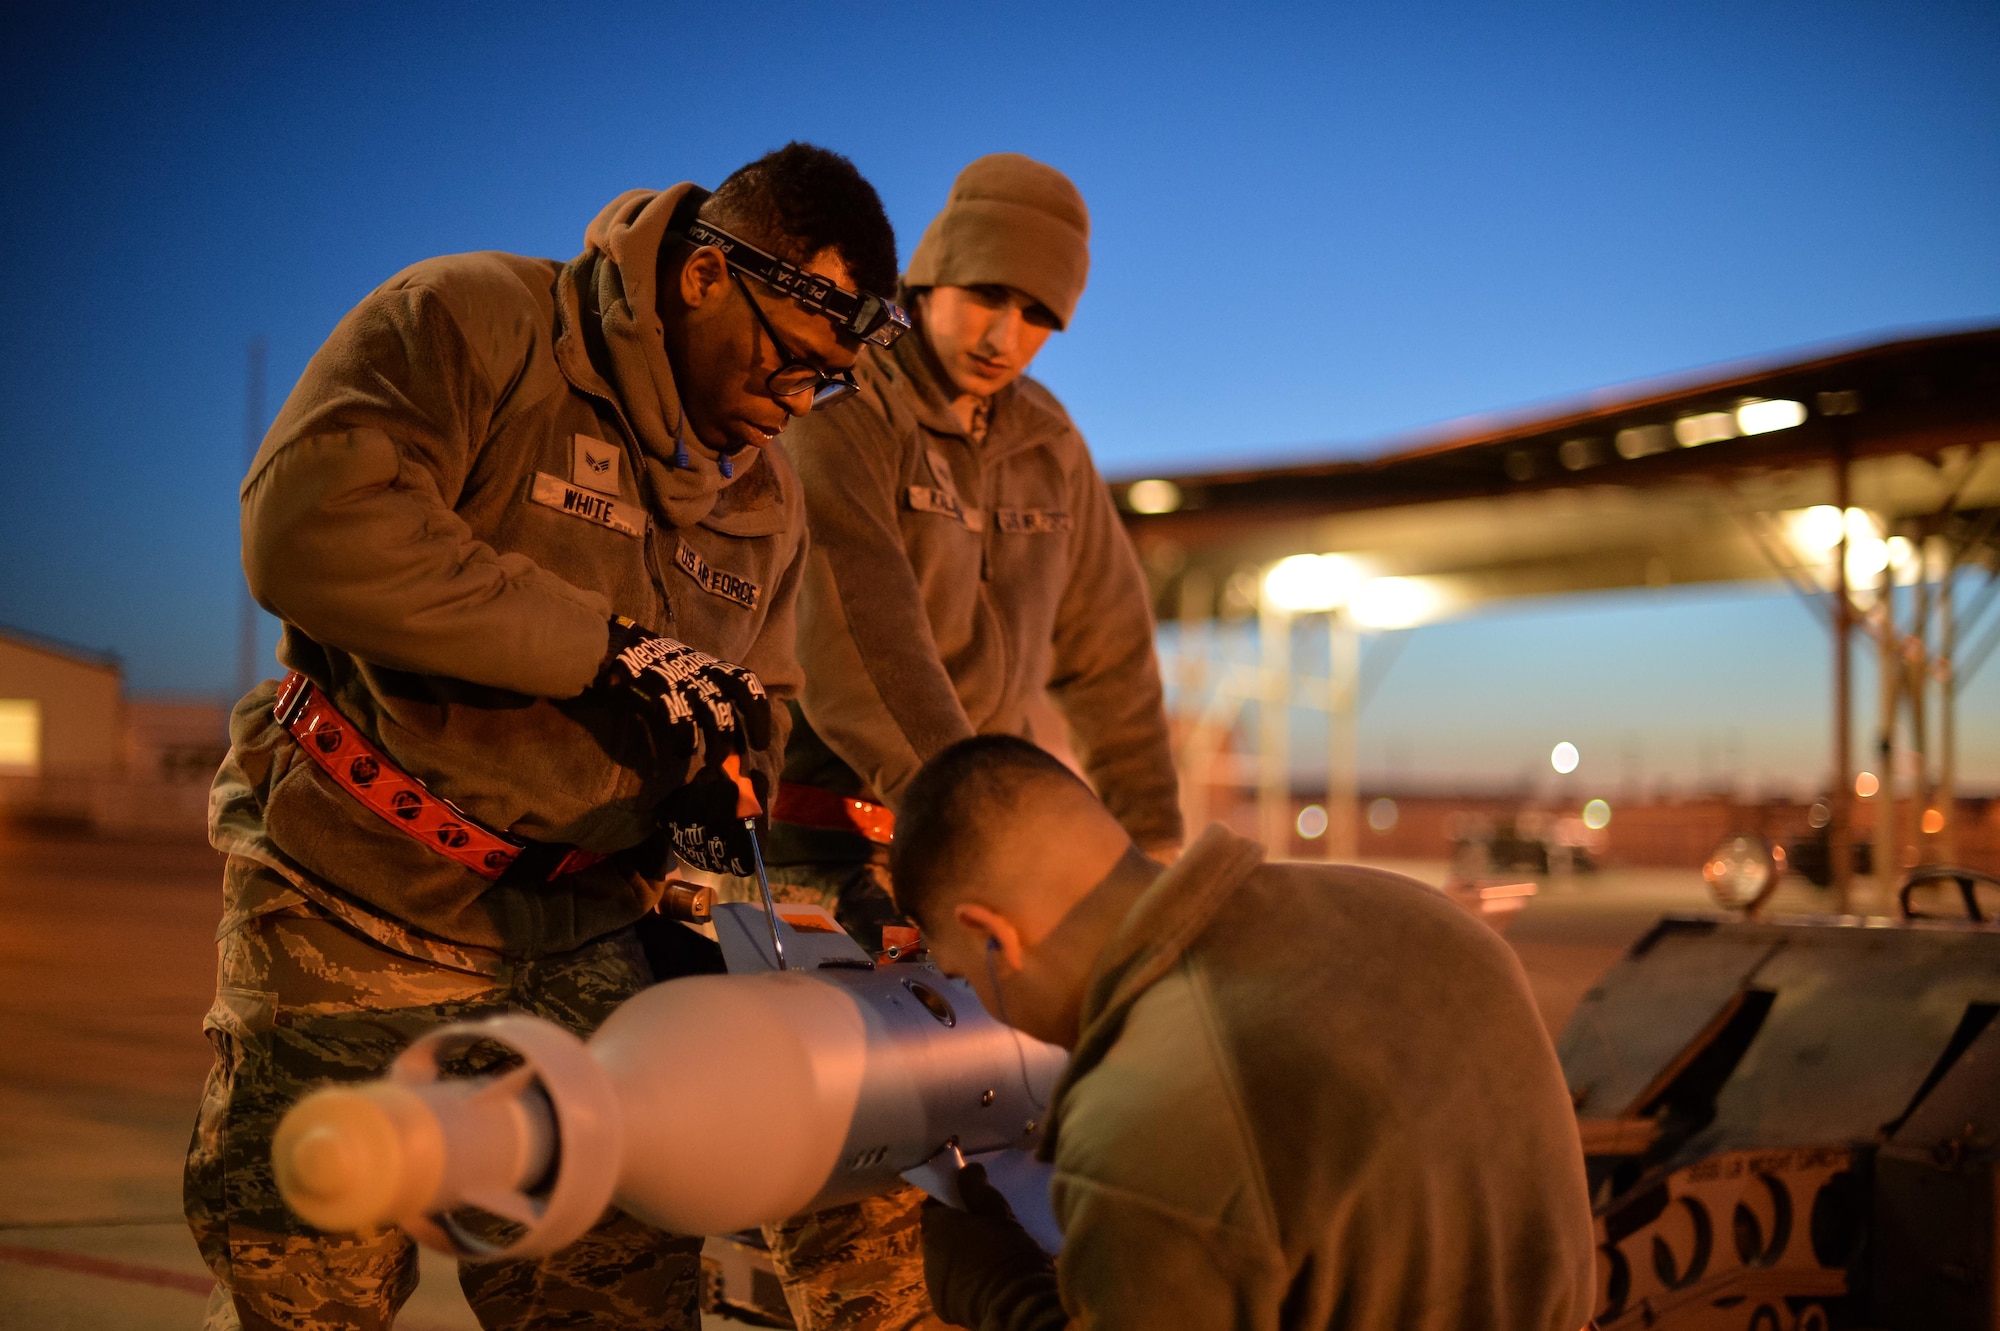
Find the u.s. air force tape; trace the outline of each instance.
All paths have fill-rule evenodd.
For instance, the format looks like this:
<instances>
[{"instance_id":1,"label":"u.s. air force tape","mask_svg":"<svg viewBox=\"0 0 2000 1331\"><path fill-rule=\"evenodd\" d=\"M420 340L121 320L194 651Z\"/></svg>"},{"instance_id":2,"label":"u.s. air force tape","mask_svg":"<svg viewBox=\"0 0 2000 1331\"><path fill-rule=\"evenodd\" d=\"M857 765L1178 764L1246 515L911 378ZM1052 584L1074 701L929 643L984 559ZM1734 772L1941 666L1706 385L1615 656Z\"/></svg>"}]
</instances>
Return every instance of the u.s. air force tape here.
<instances>
[{"instance_id":1,"label":"u.s. air force tape","mask_svg":"<svg viewBox=\"0 0 2000 1331\"><path fill-rule=\"evenodd\" d=\"M675 556L675 563L707 592L740 605L747 609L754 609L758 603L760 588L756 583L724 570L712 568L702 555L681 538Z\"/></svg>"},{"instance_id":2,"label":"u.s. air force tape","mask_svg":"<svg viewBox=\"0 0 2000 1331\"><path fill-rule=\"evenodd\" d=\"M1000 508L993 511L994 525L1000 532L1018 534L1051 534L1069 532L1072 528L1071 516L1067 511L1040 509L1014 509Z\"/></svg>"},{"instance_id":3,"label":"u.s. air force tape","mask_svg":"<svg viewBox=\"0 0 2000 1331\"><path fill-rule=\"evenodd\" d=\"M581 488L556 476L537 471L534 476L529 498L536 503L635 538L643 538L648 518L638 506Z\"/></svg>"}]
</instances>

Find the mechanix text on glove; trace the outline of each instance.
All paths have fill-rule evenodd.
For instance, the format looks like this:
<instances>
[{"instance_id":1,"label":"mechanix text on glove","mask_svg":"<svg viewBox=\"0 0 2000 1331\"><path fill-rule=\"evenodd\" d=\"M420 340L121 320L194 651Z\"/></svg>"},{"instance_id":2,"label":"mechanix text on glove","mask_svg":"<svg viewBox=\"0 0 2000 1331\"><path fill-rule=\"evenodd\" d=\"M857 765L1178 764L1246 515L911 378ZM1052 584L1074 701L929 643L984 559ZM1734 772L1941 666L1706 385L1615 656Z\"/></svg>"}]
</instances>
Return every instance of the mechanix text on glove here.
<instances>
[{"instance_id":1,"label":"mechanix text on glove","mask_svg":"<svg viewBox=\"0 0 2000 1331\"><path fill-rule=\"evenodd\" d=\"M770 705L760 681L750 671L639 627L622 616L611 621L609 649L598 679L632 703L651 735L662 773L684 768L699 755L704 768L717 768L730 753L742 755L768 746L771 726Z\"/></svg>"}]
</instances>

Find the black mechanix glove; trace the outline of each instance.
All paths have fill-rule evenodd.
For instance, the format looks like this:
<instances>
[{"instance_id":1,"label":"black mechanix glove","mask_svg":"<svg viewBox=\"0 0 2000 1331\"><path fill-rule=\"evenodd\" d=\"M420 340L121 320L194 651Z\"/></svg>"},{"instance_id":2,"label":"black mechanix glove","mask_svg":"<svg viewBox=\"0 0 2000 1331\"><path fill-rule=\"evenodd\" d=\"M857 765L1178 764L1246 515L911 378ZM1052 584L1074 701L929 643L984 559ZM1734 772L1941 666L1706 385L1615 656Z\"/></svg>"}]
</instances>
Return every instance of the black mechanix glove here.
<instances>
[{"instance_id":1,"label":"black mechanix glove","mask_svg":"<svg viewBox=\"0 0 2000 1331\"><path fill-rule=\"evenodd\" d=\"M615 616L610 625L610 646L596 681L631 704L649 729L661 773L672 775L684 770L699 752L704 768L717 768L730 753L744 755L768 746L771 730L770 705L760 681L749 671L642 628L630 619Z\"/></svg>"},{"instance_id":2,"label":"black mechanix glove","mask_svg":"<svg viewBox=\"0 0 2000 1331\"><path fill-rule=\"evenodd\" d=\"M761 771L741 777L738 761L728 760L723 771L707 767L661 802L659 821L673 852L688 866L707 872L749 877L756 873L755 852L745 818L761 818L767 803L769 781Z\"/></svg>"},{"instance_id":3,"label":"black mechanix glove","mask_svg":"<svg viewBox=\"0 0 2000 1331\"><path fill-rule=\"evenodd\" d=\"M960 1327L1021 1329L1060 1328L1069 1322L1060 1301L1053 1261L1018 1222L1004 1196L988 1182L982 1165L975 1163L963 1167L956 1177L964 1211L927 1199L921 1211L922 1243L926 1285L933 1308L942 1319Z\"/></svg>"}]
</instances>

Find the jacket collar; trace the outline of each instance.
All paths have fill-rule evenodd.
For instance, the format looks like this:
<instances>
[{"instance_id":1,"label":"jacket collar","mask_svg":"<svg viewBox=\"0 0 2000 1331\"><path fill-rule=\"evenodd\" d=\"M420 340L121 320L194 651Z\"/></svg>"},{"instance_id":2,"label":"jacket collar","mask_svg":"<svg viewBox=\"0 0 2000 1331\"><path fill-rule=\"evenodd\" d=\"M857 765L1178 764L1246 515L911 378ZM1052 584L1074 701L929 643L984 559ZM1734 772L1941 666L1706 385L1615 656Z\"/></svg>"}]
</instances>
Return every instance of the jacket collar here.
<instances>
[{"instance_id":1,"label":"jacket collar","mask_svg":"<svg viewBox=\"0 0 2000 1331\"><path fill-rule=\"evenodd\" d=\"M1245 878L1263 863L1265 848L1214 823L1140 897L1098 958L1086 987L1077 1046L1051 1097L1048 1125L1037 1156L1052 1160L1065 1100L1074 1084L1100 1063L1121 1035L1127 1014L1140 997L1177 965L1188 949L1208 927Z\"/></svg>"},{"instance_id":2,"label":"jacket collar","mask_svg":"<svg viewBox=\"0 0 2000 1331\"><path fill-rule=\"evenodd\" d=\"M758 522L750 513L778 502L777 484L743 485L741 495L722 496L763 467L740 454L735 478L722 476L715 455L684 429L682 410L656 305L658 258L675 207L692 186L684 183L665 191L630 190L609 203L587 228L584 252L564 266L558 277L556 359L561 371L577 389L615 404L643 453L641 471L654 506L664 511L673 525L684 526L710 519ZM684 438L692 467L683 470L672 465L676 444Z\"/></svg>"},{"instance_id":3,"label":"jacket collar","mask_svg":"<svg viewBox=\"0 0 2000 1331\"><path fill-rule=\"evenodd\" d=\"M955 438L967 447L973 447L966 430L950 407L952 390L920 324L887 351L867 350L863 359L892 383L899 378L908 383L908 397L920 424L933 433ZM1066 419L1040 402L1041 394L1029 392L1032 380L1025 375L994 394L987 434L976 450L982 458L995 459L1041 445L1067 426Z\"/></svg>"}]
</instances>

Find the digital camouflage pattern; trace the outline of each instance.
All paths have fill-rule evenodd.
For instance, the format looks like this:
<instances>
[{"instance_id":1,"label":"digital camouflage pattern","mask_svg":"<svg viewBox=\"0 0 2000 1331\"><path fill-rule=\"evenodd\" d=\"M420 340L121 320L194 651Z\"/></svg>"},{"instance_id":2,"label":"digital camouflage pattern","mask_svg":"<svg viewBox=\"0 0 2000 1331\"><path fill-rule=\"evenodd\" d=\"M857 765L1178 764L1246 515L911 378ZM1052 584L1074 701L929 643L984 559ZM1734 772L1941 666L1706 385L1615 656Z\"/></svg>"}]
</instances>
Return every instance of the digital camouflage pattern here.
<instances>
[{"instance_id":1,"label":"digital camouflage pattern","mask_svg":"<svg viewBox=\"0 0 2000 1331\"><path fill-rule=\"evenodd\" d=\"M763 1234L782 1281L789 1306L800 1331L894 1331L944 1326L932 1313L923 1273L920 1215L924 1194L916 1188L903 1189L763 1227Z\"/></svg>"},{"instance_id":2,"label":"digital camouflage pattern","mask_svg":"<svg viewBox=\"0 0 2000 1331\"><path fill-rule=\"evenodd\" d=\"M932 1316L924 1283L918 1219L923 1193L913 1188L764 1226L763 1234L784 1287L787 1302L801 1331L900 1331L904 1328L943 1325ZM886 866L879 855L861 862L780 865L771 867L773 897L781 901L819 905L834 913L839 923L869 952L880 951L882 925L905 923L895 907ZM759 891L753 881L737 880L721 889L725 899L749 899Z\"/></svg>"},{"instance_id":3,"label":"digital camouflage pattern","mask_svg":"<svg viewBox=\"0 0 2000 1331\"><path fill-rule=\"evenodd\" d=\"M203 1025L217 1056L206 1086L186 1166L183 1197L193 1236L218 1282L204 1331L336 1331L386 1330L415 1287L418 1271L413 1242L398 1229L345 1237L320 1235L292 1217L277 1192L269 1150L278 1121L290 1106L316 1086L374 1078L415 1037L446 1023L517 1011L541 1016L585 1035L616 1006L652 980L630 929L564 954L480 975L387 949L299 898L276 880L265 898L288 903L233 922L219 940L218 996ZM549 1258L463 1264L460 1282L483 1327L523 1331L579 1327L688 1331L698 1328L699 1239L667 1235L615 1210L583 1239ZM233 858L228 875L276 878L270 870Z\"/></svg>"}]
</instances>

